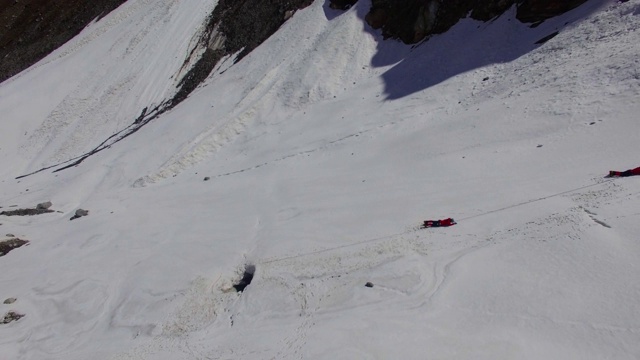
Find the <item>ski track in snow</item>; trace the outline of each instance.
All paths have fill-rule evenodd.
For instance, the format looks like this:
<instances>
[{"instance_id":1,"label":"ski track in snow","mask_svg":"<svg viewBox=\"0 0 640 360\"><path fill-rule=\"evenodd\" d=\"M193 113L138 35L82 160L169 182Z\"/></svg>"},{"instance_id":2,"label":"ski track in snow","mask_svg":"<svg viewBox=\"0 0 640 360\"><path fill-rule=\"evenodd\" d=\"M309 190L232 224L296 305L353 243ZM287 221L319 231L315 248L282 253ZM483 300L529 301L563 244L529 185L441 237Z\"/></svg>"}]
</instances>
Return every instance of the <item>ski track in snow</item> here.
<instances>
[{"instance_id":1,"label":"ski track in snow","mask_svg":"<svg viewBox=\"0 0 640 360\"><path fill-rule=\"evenodd\" d=\"M260 270L254 284L246 290L249 301L231 291L229 279L221 285L219 276L210 286L206 279L199 279L175 319L175 323L165 327L165 333L144 346L144 354L128 355L121 359L154 357L160 354L169 347L186 356L209 359L222 359L232 357L305 359L303 351L309 332L324 317L352 309L374 310L380 305L411 309L430 308L447 285L452 270L467 256L490 246L518 241L550 242L580 241L579 231L590 226L579 214L583 210L585 204L597 209L604 202L616 199L615 195L623 187L606 181L607 188L596 191L589 190L566 196L579 205L570 208L568 213L556 214L492 234L481 240L471 234L451 236L441 233L438 239L433 239L424 231L387 237L371 242L362 242L334 249L327 249L310 253L264 260L256 264ZM246 340L229 348L217 347L210 349L211 329L203 331L207 326L232 331L239 316L247 318L278 315L279 308L263 309L252 309L252 301L263 301L270 298L287 300L285 315L293 318L286 322L286 329L279 329L280 336L272 336L270 341L280 338L279 345L268 348L253 348L251 336L240 332L237 336ZM480 312L474 309L458 309L465 314L488 317L511 318L533 324L549 324L553 326L594 329L599 332L640 335L640 327L627 327L616 324L558 320L552 317L523 314ZM385 294L380 300L352 302L357 287L361 288L366 281L373 281L375 287L370 290ZM384 267L397 267L399 262L405 264L383 277L366 275ZM167 347L165 336L189 333L193 334ZM548 227L570 228L567 232L561 231L552 238L546 237ZM433 258L441 259L433 264Z\"/></svg>"}]
</instances>

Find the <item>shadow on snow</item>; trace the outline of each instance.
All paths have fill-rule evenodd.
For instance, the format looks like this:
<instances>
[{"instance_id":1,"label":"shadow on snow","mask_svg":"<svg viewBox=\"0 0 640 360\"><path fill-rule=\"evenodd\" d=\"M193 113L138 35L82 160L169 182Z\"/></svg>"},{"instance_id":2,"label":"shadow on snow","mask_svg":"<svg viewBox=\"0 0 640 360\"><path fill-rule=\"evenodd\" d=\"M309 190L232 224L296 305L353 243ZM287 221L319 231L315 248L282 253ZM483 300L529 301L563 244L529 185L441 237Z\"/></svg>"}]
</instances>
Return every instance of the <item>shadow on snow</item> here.
<instances>
[{"instance_id":1,"label":"shadow on snow","mask_svg":"<svg viewBox=\"0 0 640 360\"><path fill-rule=\"evenodd\" d=\"M370 1L358 1L350 11L355 11L363 23L364 31L375 37L378 43L377 52L370 62L373 67L390 67L382 76L385 86L386 100L399 99L429 88L457 75L490 65L510 62L534 50L551 42L554 34L561 33L562 29L584 19L608 1L605 0L592 0L564 14L548 20L535 27L522 23L515 18L515 6L508 10L502 15L488 22L483 22L464 18L445 33L432 36L423 42L413 45L406 45L398 41L383 39L379 31L372 28L365 22L365 17L370 7ZM325 1L324 8L326 17L330 21L344 12L329 8L329 0Z\"/></svg>"}]
</instances>

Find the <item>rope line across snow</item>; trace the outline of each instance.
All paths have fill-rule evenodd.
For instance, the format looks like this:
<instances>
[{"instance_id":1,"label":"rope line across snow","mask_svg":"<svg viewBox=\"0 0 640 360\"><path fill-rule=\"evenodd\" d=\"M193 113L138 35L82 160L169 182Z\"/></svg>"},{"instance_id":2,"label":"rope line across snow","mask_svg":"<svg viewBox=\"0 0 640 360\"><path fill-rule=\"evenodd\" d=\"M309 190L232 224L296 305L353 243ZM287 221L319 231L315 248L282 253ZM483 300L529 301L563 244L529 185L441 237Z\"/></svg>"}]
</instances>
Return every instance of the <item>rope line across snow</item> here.
<instances>
[{"instance_id":1,"label":"rope line across snow","mask_svg":"<svg viewBox=\"0 0 640 360\"><path fill-rule=\"evenodd\" d=\"M421 229L412 229L402 232L383 236L359 241L338 246L305 253L267 260L258 262L260 264L268 264L283 261L329 252L336 250L353 247L364 244L376 242L416 232ZM488 211L478 214L459 219L458 221L463 221L487 215L522 206L560 196L604 184L615 179L609 179L600 182L579 187L542 197L525 201L497 209Z\"/></svg>"},{"instance_id":2,"label":"rope line across snow","mask_svg":"<svg viewBox=\"0 0 640 360\"><path fill-rule=\"evenodd\" d=\"M459 221L463 221L494 213L499 212L510 209L529 204L548 199L567 194L581 190L601 185L610 181L614 179L610 179L598 183L587 185L569 190L546 196L526 201L512 205L497 209L459 219Z\"/></svg>"}]
</instances>

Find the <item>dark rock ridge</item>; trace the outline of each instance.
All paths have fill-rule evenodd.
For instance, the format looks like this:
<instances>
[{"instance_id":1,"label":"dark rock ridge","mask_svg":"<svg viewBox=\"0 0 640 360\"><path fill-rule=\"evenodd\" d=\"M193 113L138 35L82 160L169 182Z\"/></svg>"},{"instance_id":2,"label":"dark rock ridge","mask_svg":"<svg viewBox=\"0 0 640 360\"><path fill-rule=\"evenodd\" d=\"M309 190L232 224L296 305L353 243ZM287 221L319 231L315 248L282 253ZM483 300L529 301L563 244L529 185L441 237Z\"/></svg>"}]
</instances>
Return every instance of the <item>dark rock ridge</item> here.
<instances>
[{"instance_id":1,"label":"dark rock ridge","mask_svg":"<svg viewBox=\"0 0 640 360\"><path fill-rule=\"evenodd\" d=\"M0 320L0 324L8 324L14 321L17 321L26 315L17 313L14 311L8 311L10 312L6 313L4 317Z\"/></svg>"},{"instance_id":2,"label":"dark rock ridge","mask_svg":"<svg viewBox=\"0 0 640 360\"><path fill-rule=\"evenodd\" d=\"M1 257L13 250L29 243L29 241L17 238L11 238L13 239L3 240L5 241L0 241L0 257Z\"/></svg>"},{"instance_id":3,"label":"dark rock ridge","mask_svg":"<svg viewBox=\"0 0 640 360\"><path fill-rule=\"evenodd\" d=\"M517 19L525 23L536 23L558 15L573 9L583 4L587 0L565 0L561 1L557 0L554 1L550 0L528 0L521 3L518 7L517 16L516 14Z\"/></svg>"},{"instance_id":4,"label":"dark rock ridge","mask_svg":"<svg viewBox=\"0 0 640 360\"><path fill-rule=\"evenodd\" d=\"M7 216L30 216L37 215L54 212L53 210L37 208L27 208L23 209L19 209L7 211L4 211L0 212L0 215Z\"/></svg>"},{"instance_id":5,"label":"dark rock ridge","mask_svg":"<svg viewBox=\"0 0 640 360\"><path fill-rule=\"evenodd\" d=\"M16 210L4 211L0 212L0 215L9 216L30 216L37 215L54 212L54 210L50 210L52 203L49 201L40 203L34 208L14 209Z\"/></svg>"},{"instance_id":6,"label":"dark rock ridge","mask_svg":"<svg viewBox=\"0 0 640 360\"><path fill-rule=\"evenodd\" d=\"M0 83L32 65L76 35L93 20L104 16L127 0L69 0L59 1L37 0L0 0Z\"/></svg>"},{"instance_id":7,"label":"dark rock ridge","mask_svg":"<svg viewBox=\"0 0 640 360\"><path fill-rule=\"evenodd\" d=\"M587 1L585 0L447 0L407 0L403 1L391 0L372 0L372 5L365 19L368 24L375 29L381 29L383 37L397 39L409 44L420 42L431 35L445 32L460 20L468 16L473 19L483 21L488 21L500 15L513 6L517 7L517 19L525 23L536 23L561 14L574 8ZM356 1L348 0L331 0L330 8L345 9L351 6Z\"/></svg>"},{"instance_id":8,"label":"dark rock ridge","mask_svg":"<svg viewBox=\"0 0 640 360\"><path fill-rule=\"evenodd\" d=\"M200 39L199 46L205 48L205 52L192 68L181 81L179 91L170 102L171 104L180 102L185 98L208 76L216 65L223 57L238 53L237 62L252 51L279 29L281 25L292 16L294 12L310 5L314 0L273 0L267 1L233 0L220 0L208 20L205 33Z\"/></svg>"}]
</instances>

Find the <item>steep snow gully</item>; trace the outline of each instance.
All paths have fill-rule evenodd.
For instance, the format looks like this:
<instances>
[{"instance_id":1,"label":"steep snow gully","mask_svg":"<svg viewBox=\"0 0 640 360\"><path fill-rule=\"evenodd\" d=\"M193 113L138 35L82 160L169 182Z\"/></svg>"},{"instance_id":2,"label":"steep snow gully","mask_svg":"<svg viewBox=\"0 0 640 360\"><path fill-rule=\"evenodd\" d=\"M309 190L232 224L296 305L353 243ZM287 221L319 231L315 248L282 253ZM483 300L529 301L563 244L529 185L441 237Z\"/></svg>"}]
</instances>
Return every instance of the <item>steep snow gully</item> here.
<instances>
[{"instance_id":1,"label":"steep snow gully","mask_svg":"<svg viewBox=\"0 0 640 360\"><path fill-rule=\"evenodd\" d=\"M52 211L30 216L0 216L0 243L12 246L0 259L0 358L14 359L427 359L635 359L640 357L640 242L640 177L604 178L611 170L637 168L640 101L640 1L592 1L533 28L516 20L514 9L487 23L465 18L448 31L413 47L387 40L363 22L372 2L360 1L346 11L333 10L323 1L278 6L279 24L259 47L232 47L221 34L226 24L211 21L222 1L131 0L87 27L76 37L27 70L0 84L0 213L51 203ZM229 49L180 102L167 107L207 49ZM424 219L455 218L453 227L418 229ZM79 165L51 173L82 158L99 144L104 148ZM89 210L89 215L68 221L79 208ZM126 141L112 142L144 122Z\"/></svg>"}]
</instances>

